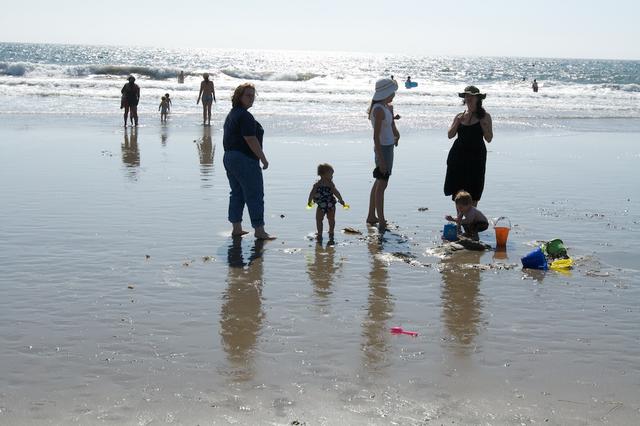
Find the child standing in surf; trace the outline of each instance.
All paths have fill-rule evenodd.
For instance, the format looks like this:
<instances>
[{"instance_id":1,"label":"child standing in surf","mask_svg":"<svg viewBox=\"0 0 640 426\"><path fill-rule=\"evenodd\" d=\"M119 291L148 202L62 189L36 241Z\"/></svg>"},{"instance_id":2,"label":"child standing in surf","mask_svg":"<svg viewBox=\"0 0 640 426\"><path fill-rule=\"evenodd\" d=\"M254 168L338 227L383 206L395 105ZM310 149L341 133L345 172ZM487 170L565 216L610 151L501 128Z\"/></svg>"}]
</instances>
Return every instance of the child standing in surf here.
<instances>
[{"instance_id":1,"label":"child standing in surf","mask_svg":"<svg viewBox=\"0 0 640 426\"><path fill-rule=\"evenodd\" d=\"M400 135L394 121L393 107L391 103L398 88L396 80L384 78L376 82L375 90L368 113L373 129L373 134L375 161L375 167L372 174L375 180L371 190L368 215L366 221L370 225L378 224L380 230L385 230L387 225L384 210L384 197L389 178L392 172L394 156L394 148L398 146Z\"/></svg>"},{"instance_id":2,"label":"child standing in surf","mask_svg":"<svg viewBox=\"0 0 640 426\"><path fill-rule=\"evenodd\" d=\"M159 110L161 113L161 122L166 122L169 109L169 101L166 96L162 96L161 101L159 105Z\"/></svg>"},{"instance_id":3,"label":"child standing in surf","mask_svg":"<svg viewBox=\"0 0 640 426\"><path fill-rule=\"evenodd\" d=\"M336 201L346 207L346 205L340 193L333 182L334 169L330 164L318 164L317 173L320 178L313 186L308 198L308 206L311 207L314 201L317 206L316 213L317 239L321 241L323 230L323 221L325 216L327 217L329 226L329 239L331 242L334 238L335 224L335 211Z\"/></svg>"}]
</instances>

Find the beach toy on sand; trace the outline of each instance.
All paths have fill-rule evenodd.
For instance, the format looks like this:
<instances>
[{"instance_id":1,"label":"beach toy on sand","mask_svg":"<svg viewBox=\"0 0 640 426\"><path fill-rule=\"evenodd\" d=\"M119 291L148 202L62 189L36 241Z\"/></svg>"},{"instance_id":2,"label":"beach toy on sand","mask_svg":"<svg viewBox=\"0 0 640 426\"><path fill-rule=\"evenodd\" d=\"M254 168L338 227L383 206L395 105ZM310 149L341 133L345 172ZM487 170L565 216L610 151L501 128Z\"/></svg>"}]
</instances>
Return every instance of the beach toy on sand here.
<instances>
[{"instance_id":1,"label":"beach toy on sand","mask_svg":"<svg viewBox=\"0 0 640 426\"><path fill-rule=\"evenodd\" d=\"M542 249L545 254L551 258L563 258L567 256L567 251L562 240L560 239L554 239L547 242L542 245Z\"/></svg>"},{"instance_id":2,"label":"beach toy on sand","mask_svg":"<svg viewBox=\"0 0 640 426\"><path fill-rule=\"evenodd\" d=\"M549 269L561 271L565 270L570 269L573 267L573 259L571 258L568 258L564 259L557 259L552 262Z\"/></svg>"},{"instance_id":3,"label":"beach toy on sand","mask_svg":"<svg viewBox=\"0 0 640 426\"><path fill-rule=\"evenodd\" d=\"M494 228L496 239L496 247L500 247L502 248L506 247L507 242L510 229L511 229L511 224L510 220L506 217L503 216L498 218L494 219Z\"/></svg>"},{"instance_id":4,"label":"beach toy on sand","mask_svg":"<svg viewBox=\"0 0 640 426\"><path fill-rule=\"evenodd\" d=\"M362 232L354 228L350 227L347 227L343 229L343 232L347 234L361 235L362 233Z\"/></svg>"},{"instance_id":5,"label":"beach toy on sand","mask_svg":"<svg viewBox=\"0 0 640 426\"><path fill-rule=\"evenodd\" d=\"M529 253L525 256L520 259L524 268L544 270L547 270L548 268L546 257L540 247L539 247Z\"/></svg>"},{"instance_id":6,"label":"beach toy on sand","mask_svg":"<svg viewBox=\"0 0 640 426\"><path fill-rule=\"evenodd\" d=\"M395 326L397 327L392 327L390 330L392 334L404 334L409 335L414 337L418 336L418 333L414 331L407 331L402 328L403 327L399 327Z\"/></svg>"},{"instance_id":7,"label":"beach toy on sand","mask_svg":"<svg viewBox=\"0 0 640 426\"><path fill-rule=\"evenodd\" d=\"M442 238L448 241L456 241L458 240L457 233L457 225L453 224L445 224L444 227L443 231Z\"/></svg>"}]
</instances>

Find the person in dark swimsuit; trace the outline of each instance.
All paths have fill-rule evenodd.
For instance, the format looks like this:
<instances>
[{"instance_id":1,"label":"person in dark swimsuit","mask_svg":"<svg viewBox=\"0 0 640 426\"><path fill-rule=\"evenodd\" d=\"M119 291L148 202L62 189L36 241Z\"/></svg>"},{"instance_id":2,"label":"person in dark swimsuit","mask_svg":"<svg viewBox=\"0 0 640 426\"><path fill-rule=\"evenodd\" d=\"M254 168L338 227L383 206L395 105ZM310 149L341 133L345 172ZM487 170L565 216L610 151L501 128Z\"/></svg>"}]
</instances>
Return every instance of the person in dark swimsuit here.
<instances>
[{"instance_id":1,"label":"person in dark swimsuit","mask_svg":"<svg viewBox=\"0 0 640 426\"><path fill-rule=\"evenodd\" d=\"M461 190L469 192L473 200L473 206L477 206L481 198L484 187L486 160L486 149L485 142L490 143L493 138L492 122L491 117L482 106L482 100L487 96L474 86L468 86L459 96L464 98L465 111L457 115L448 131L449 140L458 135L449 152L447 159L447 168L444 186L444 194L453 198Z\"/></svg>"},{"instance_id":2,"label":"person in dark swimsuit","mask_svg":"<svg viewBox=\"0 0 640 426\"><path fill-rule=\"evenodd\" d=\"M203 125L210 125L211 119L211 111L212 103L216 101L215 96L215 90L213 81L209 80L209 74L204 72L203 76L203 80L201 83L200 90L197 101L197 105L202 98L203 114Z\"/></svg>"},{"instance_id":3,"label":"person in dark swimsuit","mask_svg":"<svg viewBox=\"0 0 640 426\"><path fill-rule=\"evenodd\" d=\"M309 194L307 203L308 207L312 207L312 201L317 205L316 214L317 236L318 241L322 240L323 226L324 217L326 216L329 224L329 240L333 241L334 237L335 223L335 207L338 202L344 206L346 205L340 193L333 182L334 168L327 163L318 165L317 169L317 173L320 178L313 186Z\"/></svg>"},{"instance_id":4,"label":"person in dark swimsuit","mask_svg":"<svg viewBox=\"0 0 640 426\"><path fill-rule=\"evenodd\" d=\"M121 90L122 97L121 100L121 105L124 109L124 125L126 128L128 115L130 115L131 123L132 124L138 125L138 121L137 106L139 102L140 94L140 88L135 82L135 77L129 76L128 80L129 82L125 84Z\"/></svg>"}]
</instances>

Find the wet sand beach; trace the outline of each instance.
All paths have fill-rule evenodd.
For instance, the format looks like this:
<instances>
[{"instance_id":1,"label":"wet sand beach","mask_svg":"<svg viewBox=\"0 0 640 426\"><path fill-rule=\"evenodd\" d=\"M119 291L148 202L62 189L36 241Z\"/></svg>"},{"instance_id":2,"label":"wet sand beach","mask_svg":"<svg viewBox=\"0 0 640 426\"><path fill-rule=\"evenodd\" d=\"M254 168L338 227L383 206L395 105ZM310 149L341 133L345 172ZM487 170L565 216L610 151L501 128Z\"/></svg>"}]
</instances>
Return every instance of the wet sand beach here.
<instances>
[{"instance_id":1,"label":"wet sand beach","mask_svg":"<svg viewBox=\"0 0 640 426\"><path fill-rule=\"evenodd\" d=\"M637 185L640 154L636 132L613 132L610 123L581 131L561 129L510 129L496 120L495 141L488 145L487 180L480 208L488 217L508 216L513 225L506 252L442 251L440 236L446 214L453 214L453 203L441 193L449 142L445 130L403 130L386 199L390 230L383 235L364 226L373 164L369 132L319 134L305 131L305 125L278 127L276 117L255 113L265 128L265 150L271 164L265 175L267 229L280 238L269 242L230 239L227 218L228 185L222 164L222 137L219 110L211 128L198 126L198 115L171 117L167 126L143 114L140 129L120 128L116 115L90 120L51 115L38 120L20 114L0 116L0 330L0 424L477 424L628 425L640 422L640 339L637 328L640 321L640 190ZM337 211L337 230L352 226L362 234L337 233L335 245L313 242L314 213L304 208L318 162L333 164L336 184L352 209ZM521 270L520 259L540 241L562 238L577 266L568 273ZM390 334L393 325L420 333L417 337ZM492 228L480 238L494 246Z\"/></svg>"}]
</instances>

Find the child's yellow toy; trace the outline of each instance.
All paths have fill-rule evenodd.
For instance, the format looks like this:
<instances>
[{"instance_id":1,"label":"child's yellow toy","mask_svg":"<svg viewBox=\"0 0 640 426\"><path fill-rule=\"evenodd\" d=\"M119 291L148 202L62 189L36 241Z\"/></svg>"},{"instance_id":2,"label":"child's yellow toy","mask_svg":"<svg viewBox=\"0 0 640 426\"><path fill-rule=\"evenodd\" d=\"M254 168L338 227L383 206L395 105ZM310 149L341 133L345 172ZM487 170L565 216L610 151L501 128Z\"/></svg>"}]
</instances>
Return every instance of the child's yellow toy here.
<instances>
[{"instance_id":1,"label":"child's yellow toy","mask_svg":"<svg viewBox=\"0 0 640 426\"><path fill-rule=\"evenodd\" d=\"M550 268L554 270L562 271L573 268L573 259L571 258L567 258L565 259L557 259L552 262L550 266Z\"/></svg>"}]
</instances>

